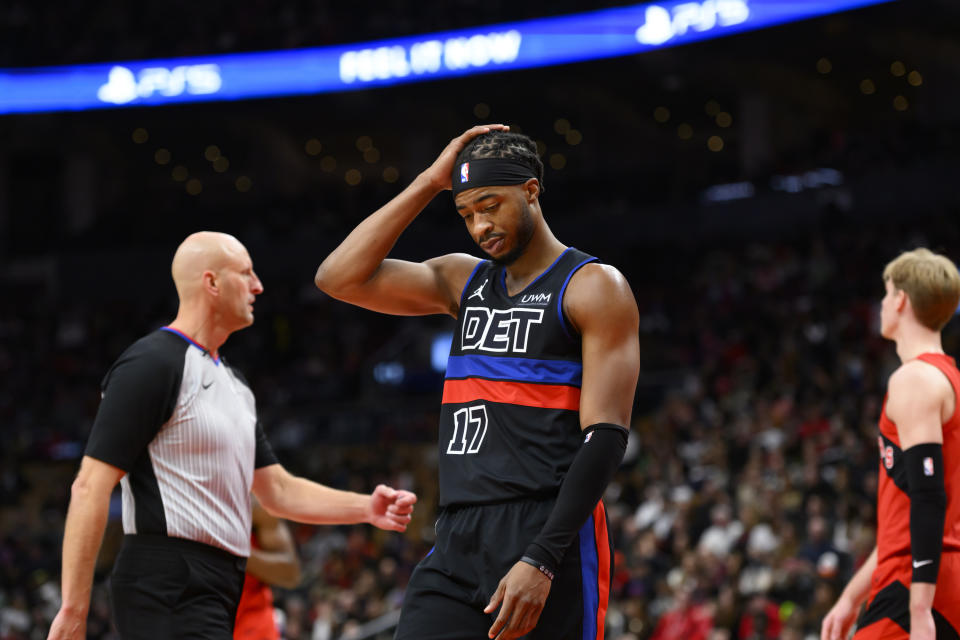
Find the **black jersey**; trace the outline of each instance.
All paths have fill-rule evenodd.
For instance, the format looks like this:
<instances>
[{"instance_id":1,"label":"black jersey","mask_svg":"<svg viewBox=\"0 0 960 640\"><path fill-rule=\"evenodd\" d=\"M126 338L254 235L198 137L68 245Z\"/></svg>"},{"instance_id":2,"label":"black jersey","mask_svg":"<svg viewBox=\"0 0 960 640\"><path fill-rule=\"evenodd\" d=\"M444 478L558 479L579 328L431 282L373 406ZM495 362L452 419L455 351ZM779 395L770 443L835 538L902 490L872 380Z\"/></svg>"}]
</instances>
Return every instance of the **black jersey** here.
<instances>
[{"instance_id":1,"label":"black jersey","mask_svg":"<svg viewBox=\"0 0 960 640\"><path fill-rule=\"evenodd\" d=\"M581 339L564 316L562 298L573 273L596 258L569 247L536 279L516 295L507 295L505 268L484 260L476 266L461 295L460 309L446 373L441 410L439 437L440 506L500 502L518 498L555 495L581 443L579 413L582 364Z\"/></svg>"}]
</instances>

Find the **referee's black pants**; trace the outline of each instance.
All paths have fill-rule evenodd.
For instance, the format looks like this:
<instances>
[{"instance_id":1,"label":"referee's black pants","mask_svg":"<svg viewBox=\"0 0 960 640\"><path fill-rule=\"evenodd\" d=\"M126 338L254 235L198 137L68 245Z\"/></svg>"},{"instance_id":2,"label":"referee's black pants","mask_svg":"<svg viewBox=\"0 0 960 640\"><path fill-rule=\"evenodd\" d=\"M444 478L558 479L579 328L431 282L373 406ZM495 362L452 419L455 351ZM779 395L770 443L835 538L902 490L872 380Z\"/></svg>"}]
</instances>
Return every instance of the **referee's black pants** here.
<instances>
[{"instance_id":1,"label":"referee's black pants","mask_svg":"<svg viewBox=\"0 0 960 640\"><path fill-rule=\"evenodd\" d=\"M179 538L148 535L126 535L110 578L110 591L115 622L122 640L232 640L235 617L242 590L246 560L214 547Z\"/></svg>"}]
</instances>

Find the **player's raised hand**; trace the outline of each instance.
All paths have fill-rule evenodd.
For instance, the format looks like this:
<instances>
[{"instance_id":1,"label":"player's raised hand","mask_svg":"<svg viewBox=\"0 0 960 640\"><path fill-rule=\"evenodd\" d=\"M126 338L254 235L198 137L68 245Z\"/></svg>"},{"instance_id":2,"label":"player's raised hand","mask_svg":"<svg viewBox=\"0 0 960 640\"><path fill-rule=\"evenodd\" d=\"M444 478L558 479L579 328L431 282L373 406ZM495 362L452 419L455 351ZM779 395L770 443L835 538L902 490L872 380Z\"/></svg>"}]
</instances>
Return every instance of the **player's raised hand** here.
<instances>
[{"instance_id":1,"label":"player's raised hand","mask_svg":"<svg viewBox=\"0 0 960 640\"><path fill-rule=\"evenodd\" d=\"M370 512L367 522L381 529L397 531L405 531L410 520L417 497L414 493L403 490L397 490L382 484L376 487L370 497Z\"/></svg>"},{"instance_id":2,"label":"player's raised hand","mask_svg":"<svg viewBox=\"0 0 960 640\"><path fill-rule=\"evenodd\" d=\"M473 138L493 130L509 131L509 126L501 124L487 124L474 126L450 141L434 162L424 173L434 187L439 190L451 190L451 174L457 156Z\"/></svg>"},{"instance_id":3,"label":"player's raised hand","mask_svg":"<svg viewBox=\"0 0 960 640\"><path fill-rule=\"evenodd\" d=\"M551 587L551 581L536 568L524 562L517 562L501 580L489 603L484 609L484 613L493 613L500 605L500 612L488 632L488 636L500 640L510 640L521 637L533 630L538 621Z\"/></svg>"},{"instance_id":4,"label":"player's raised hand","mask_svg":"<svg viewBox=\"0 0 960 640\"><path fill-rule=\"evenodd\" d=\"M845 598L841 597L830 610L822 622L821 631L821 640L845 640L848 636L851 628L854 622L857 611L856 607Z\"/></svg>"}]
</instances>

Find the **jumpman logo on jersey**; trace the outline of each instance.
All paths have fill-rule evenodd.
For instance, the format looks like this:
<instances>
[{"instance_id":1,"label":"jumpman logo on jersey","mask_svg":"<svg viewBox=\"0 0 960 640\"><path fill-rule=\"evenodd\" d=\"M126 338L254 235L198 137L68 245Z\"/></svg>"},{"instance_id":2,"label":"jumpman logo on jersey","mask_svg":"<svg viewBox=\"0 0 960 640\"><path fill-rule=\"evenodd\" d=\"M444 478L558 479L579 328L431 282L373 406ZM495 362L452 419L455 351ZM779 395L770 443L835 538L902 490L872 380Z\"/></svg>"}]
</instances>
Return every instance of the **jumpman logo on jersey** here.
<instances>
[{"instance_id":1,"label":"jumpman logo on jersey","mask_svg":"<svg viewBox=\"0 0 960 640\"><path fill-rule=\"evenodd\" d=\"M481 301L484 301L484 296L483 298L482 292L488 281L488 279L485 279L484 283L479 286L468 298L469 300L475 297L479 297Z\"/></svg>"}]
</instances>

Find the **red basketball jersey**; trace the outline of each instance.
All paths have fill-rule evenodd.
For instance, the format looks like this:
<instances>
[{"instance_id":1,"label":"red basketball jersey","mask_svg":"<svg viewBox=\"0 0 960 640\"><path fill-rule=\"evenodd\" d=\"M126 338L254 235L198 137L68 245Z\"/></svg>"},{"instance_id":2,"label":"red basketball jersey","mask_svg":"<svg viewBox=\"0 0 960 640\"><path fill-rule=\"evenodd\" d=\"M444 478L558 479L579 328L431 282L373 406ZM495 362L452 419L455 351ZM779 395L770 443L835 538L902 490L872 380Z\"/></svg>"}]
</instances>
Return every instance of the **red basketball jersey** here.
<instances>
[{"instance_id":1,"label":"red basketball jersey","mask_svg":"<svg viewBox=\"0 0 960 640\"><path fill-rule=\"evenodd\" d=\"M248 573L245 577L241 599L238 607L234 632L234 640L280 640L280 635L275 623L273 608L273 596L270 586ZM255 534L251 538L253 548L259 548Z\"/></svg>"},{"instance_id":2,"label":"red basketball jersey","mask_svg":"<svg viewBox=\"0 0 960 640\"><path fill-rule=\"evenodd\" d=\"M878 443L880 450L878 493L878 531L877 538L878 564L872 578L870 598L893 581L899 580L909 586L912 573L910 531L910 501L907 491L906 469L896 425L886 415L886 397L879 423ZM944 532L943 553L960 552L960 374L953 358L942 354L927 353L917 358L938 368L949 380L957 400L955 412L943 425L943 450L947 504ZM944 582L943 567L938 582Z\"/></svg>"}]
</instances>

